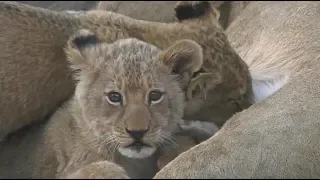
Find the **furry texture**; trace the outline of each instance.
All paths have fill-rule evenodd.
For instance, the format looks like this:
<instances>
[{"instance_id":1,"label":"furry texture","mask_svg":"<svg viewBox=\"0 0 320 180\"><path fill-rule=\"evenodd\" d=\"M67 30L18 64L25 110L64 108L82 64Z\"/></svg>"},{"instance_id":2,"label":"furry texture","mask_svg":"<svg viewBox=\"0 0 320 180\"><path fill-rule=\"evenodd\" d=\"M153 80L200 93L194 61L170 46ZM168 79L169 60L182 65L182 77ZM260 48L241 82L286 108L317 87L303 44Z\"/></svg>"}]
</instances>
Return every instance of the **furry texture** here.
<instances>
[{"instance_id":1,"label":"furry texture","mask_svg":"<svg viewBox=\"0 0 320 180\"><path fill-rule=\"evenodd\" d=\"M177 2L175 1L159 1L155 2L149 1L138 1L140 2L124 1L119 2L113 1L102 1L98 3L97 9L110 11L119 13L138 19L163 22L173 22L178 20L175 16L175 13L171 7ZM274 93L282 87L287 81L288 76L275 73L272 74L267 72L258 72L254 73L255 69L252 69L251 74L253 82L252 81L253 91L253 103L259 102L268 97ZM227 28L233 21L243 10L250 3L247 1L210 1L219 11L220 16L217 16L218 19L223 28ZM192 7L189 7L190 9L185 12L186 14L190 14L189 11L193 11ZM191 18L199 18L194 15L187 15ZM142 11L137 9L144 9Z\"/></svg>"},{"instance_id":2,"label":"furry texture","mask_svg":"<svg viewBox=\"0 0 320 180\"><path fill-rule=\"evenodd\" d=\"M152 44L161 49L165 49L171 44L181 39L189 39L198 42L203 50L204 63L199 73L207 73L206 78L198 78L197 74L187 74L180 80L185 82L189 76L195 75L193 83L193 97L186 105L184 116L185 120L197 120L213 122L220 126L235 113L250 106L250 99L252 94L250 74L246 65L230 46L226 36L218 23L216 13L211 5L205 16L190 20L185 20L180 23L160 23L137 20L118 14L97 10L90 11L76 15L48 10L11 2L0 2L0 21L3 25L0 29L1 48L3 52L0 56L0 79L3 84L0 95L0 109L3 115L0 120L0 136L4 137L8 134L34 122L43 120L72 95L74 88L74 83L72 79L72 74L68 69L65 55L62 48L71 34L82 28L92 30L103 42L113 42L118 39L133 37Z\"/></svg>"},{"instance_id":3,"label":"furry texture","mask_svg":"<svg viewBox=\"0 0 320 180\"><path fill-rule=\"evenodd\" d=\"M317 9L319 8L316 2L255 2L235 20L233 28L228 29L227 33L231 42L238 42L236 49L247 62L255 62L255 67L264 78L270 72L275 72L276 77L290 77L287 85L273 96L234 117L229 123L235 125L236 129L228 129L229 133L222 131L211 139L199 146L182 155L161 172L157 176L197 178L206 177L235 177L300 178L319 177L319 172L312 167L317 167L319 158L318 153L319 149L317 141L319 137L317 120L318 105L318 81L317 65L319 44L317 42L318 36ZM36 136L29 140L36 141ZM238 158L243 160L233 161ZM308 69L314 69L310 73ZM246 147L250 146L250 152ZM298 166L308 168L297 168ZM227 140L232 139L233 143Z\"/></svg>"},{"instance_id":4,"label":"furry texture","mask_svg":"<svg viewBox=\"0 0 320 180\"><path fill-rule=\"evenodd\" d=\"M179 1L118 1L100 1L98 4L97 9L101 10L105 10L122 14L136 19L152 21L161 22L173 22L177 21L176 15L174 10L172 7ZM249 1L210 1L213 6L221 13L220 15L219 22L225 30L229 26L232 21L238 16L247 5Z\"/></svg>"},{"instance_id":5,"label":"furry texture","mask_svg":"<svg viewBox=\"0 0 320 180\"><path fill-rule=\"evenodd\" d=\"M87 30L79 30L68 40L66 50L71 68L75 71L74 78L77 82L74 96L61 107L42 128L36 130L39 140L20 147L20 153L11 153L11 146L14 141L10 140L1 144L2 152L0 159L0 174L5 178L81 178L125 178L129 177L138 178L135 174L125 173L126 168L119 161L119 156L135 159L145 159L153 155L163 145L167 145L175 129L183 114L184 100L184 95L182 88L187 85L178 80L186 73L192 73L198 70L202 64L202 48L192 40L180 40L166 49L161 50L150 44L134 39L124 39L109 43L104 43L93 33ZM28 131L25 137L20 136L18 142L23 142L33 135ZM21 172L18 168L29 163L28 168ZM6 162L8 158L15 159L15 162ZM38 152L26 151L30 147ZM127 172L132 172L133 167Z\"/></svg>"},{"instance_id":6,"label":"furry texture","mask_svg":"<svg viewBox=\"0 0 320 180\"><path fill-rule=\"evenodd\" d=\"M288 76L287 83L273 95L258 103L253 105L248 109L235 115L210 139L180 155L161 170L154 178L320 178L320 172L318 167L320 163L319 144L320 133L319 129L320 123L319 108L320 94L319 55L320 43L318 31L320 27L318 19L320 15L320 2L251 2L246 8L230 26L227 30L228 37L232 43L232 45L240 55L249 65L251 71L259 72L260 78L269 73L271 78L282 76Z\"/></svg>"}]
</instances>

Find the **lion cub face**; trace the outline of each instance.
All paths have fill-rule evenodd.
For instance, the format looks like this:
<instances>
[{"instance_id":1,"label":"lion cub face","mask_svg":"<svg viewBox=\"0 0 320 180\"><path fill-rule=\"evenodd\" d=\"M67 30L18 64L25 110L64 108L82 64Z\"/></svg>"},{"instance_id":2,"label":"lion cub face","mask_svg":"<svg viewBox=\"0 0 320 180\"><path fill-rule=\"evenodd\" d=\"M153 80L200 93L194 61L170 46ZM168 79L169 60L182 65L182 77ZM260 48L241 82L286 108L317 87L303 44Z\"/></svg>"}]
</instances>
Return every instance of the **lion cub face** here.
<instances>
[{"instance_id":1,"label":"lion cub face","mask_svg":"<svg viewBox=\"0 0 320 180\"><path fill-rule=\"evenodd\" d=\"M183 113L184 103L184 94L181 89L185 86L181 79L186 79L187 75L197 71L202 66L202 50L198 44L189 40L182 40L163 51L151 45L136 39L123 39L110 44L101 42L96 35L86 30L81 30L69 39L66 50L71 67L78 72L76 77L78 82L75 95L82 112L82 118L92 134L100 143L102 148L108 149L116 147L122 155L133 158L142 158L147 157L153 154L158 146L169 140L172 131Z\"/></svg>"}]
</instances>

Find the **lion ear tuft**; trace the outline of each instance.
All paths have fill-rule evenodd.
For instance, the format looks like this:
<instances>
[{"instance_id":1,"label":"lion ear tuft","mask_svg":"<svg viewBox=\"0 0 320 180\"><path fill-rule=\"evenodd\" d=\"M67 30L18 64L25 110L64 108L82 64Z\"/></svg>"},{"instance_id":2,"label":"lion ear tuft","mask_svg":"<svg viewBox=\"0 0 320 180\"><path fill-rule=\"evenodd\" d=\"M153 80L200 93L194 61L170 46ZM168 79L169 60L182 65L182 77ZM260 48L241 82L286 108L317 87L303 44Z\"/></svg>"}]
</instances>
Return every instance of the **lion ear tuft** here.
<instances>
[{"instance_id":1,"label":"lion ear tuft","mask_svg":"<svg viewBox=\"0 0 320 180\"><path fill-rule=\"evenodd\" d=\"M83 29L76 32L76 33L69 38L68 42L68 46L69 48L73 48L79 51L80 51L85 48L89 46L98 44L99 43L99 39L98 38L95 34L88 30Z\"/></svg>"},{"instance_id":2,"label":"lion ear tuft","mask_svg":"<svg viewBox=\"0 0 320 180\"><path fill-rule=\"evenodd\" d=\"M75 33L68 39L67 46L65 50L68 56L68 60L71 64L71 68L75 70L85 70L85 69L89 70L92 65L90 61L91 60L86 58L86 48L96 45L101 42L100 41L97 36L92 32L83 28Z\"/></svg>"}]
</instances>

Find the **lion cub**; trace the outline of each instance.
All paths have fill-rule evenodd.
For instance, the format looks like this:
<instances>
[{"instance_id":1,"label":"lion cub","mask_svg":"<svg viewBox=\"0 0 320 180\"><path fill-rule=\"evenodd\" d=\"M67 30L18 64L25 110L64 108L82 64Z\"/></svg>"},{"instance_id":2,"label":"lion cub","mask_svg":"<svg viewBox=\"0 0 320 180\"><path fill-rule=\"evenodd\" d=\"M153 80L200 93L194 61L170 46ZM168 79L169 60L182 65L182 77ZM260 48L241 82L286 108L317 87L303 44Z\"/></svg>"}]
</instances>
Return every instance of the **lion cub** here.
<instances>
[{"instance_id":1,"label":"lion cub","mask_svg":"<svg viewBox=\"0 0 320 180\"><path fill-rule=\"evenodd\" d=\"M200 44L203 50L203 67L197 72L190 75L194 76L185 90L188 99L184 112L184 119L191 121L195 120L212 122L220 127L234 114L252 105L249 100L252 93L252 86L250 72L247 65L233 49L218 22L217 18L219 17L211 3L192 1L178 2L175 8L176 15L180 22L172 23L161 23L137 20L123 15L101 10L94 10L80 13L76 15L68 13L57 12L9 1L2 1L0 5L0 23L4 25L0 27L0 50L0 80L1 84L0 93L0 138L31 124L42 121L73 94L75 86L72 79L72 75L68 69L63 47L70 36L80 29L88 29L96 34L105 41L110 43L122 38L136 38L164 49L182 39L191 39Z\"/></svg>"},{"instance_id":2,"label":"lion cub","mask_svg":"<svg viewBox=\"0 0 320 180\"><path fill-rule=\"evenodd\" d=\"M41 140L29 142L34 151L29 150L28 146L20 147L16 153L5 152L0 155L0 174L6 178L24 178L28 177L37 178L126 178L130 177L121 163L116 162L117 156L123 156L128 158L143 159L152 156L161 145L168 143L172 134L183 114L184 100L184 93L182 89L186 87L189 75L199 70L202 65L202 48L196 42L189 40L181 40L162 50L152 45L133 38L118 40L112 43L104 43L91 31L82 29L77 32L68 40L66 50L71 69L75 71L74 77L78 81L74 96L56 112L42 130ZM20 170L23 166L29 168L22 175ZM10 142L5 145L5 151L10 151ZM6 161L10 157L16 161ZM28 137L24 136L23 141L27 141ZM10 172L1 172L5 168Z\"/></svg>"}]
</instances>

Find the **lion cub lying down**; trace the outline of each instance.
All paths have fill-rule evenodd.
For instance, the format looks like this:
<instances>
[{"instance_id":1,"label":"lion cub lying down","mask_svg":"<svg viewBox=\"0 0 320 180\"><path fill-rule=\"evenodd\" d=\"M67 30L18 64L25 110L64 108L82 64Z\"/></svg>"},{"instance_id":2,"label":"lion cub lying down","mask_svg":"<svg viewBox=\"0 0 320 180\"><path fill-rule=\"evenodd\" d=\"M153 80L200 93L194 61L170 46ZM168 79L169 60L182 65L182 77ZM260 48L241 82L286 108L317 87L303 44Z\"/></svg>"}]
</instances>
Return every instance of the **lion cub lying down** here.
<instances>
[{"instance_id":1,"label":"lion cub lying down","mask_svg":"<svg viewBox=\"0 0 320 180\"><path fill-rule=\"evenodd\" d=\"M182 116L184 105L184 93L182 89L188 85L190 74L197 72L202 65L202 49L196 42L189 40L180 40L165 50L161 50L152 45L136 39L128 39L118 40L113 43L102 43L95 34L87 30L80 30L68 40L66 51L71 67L75 72L75 78L78 82L74 96L59 109L43 127L35 140L26 135L22 137L21 143L12 150L9 140L1 145L4 149L0 157L0 177L5 178L127 178L130 177L120 163L116 162L118 156L140 159L146 158L154 154L160 146L169 142L173 132Z\"/></svg>"}]
</instances>

